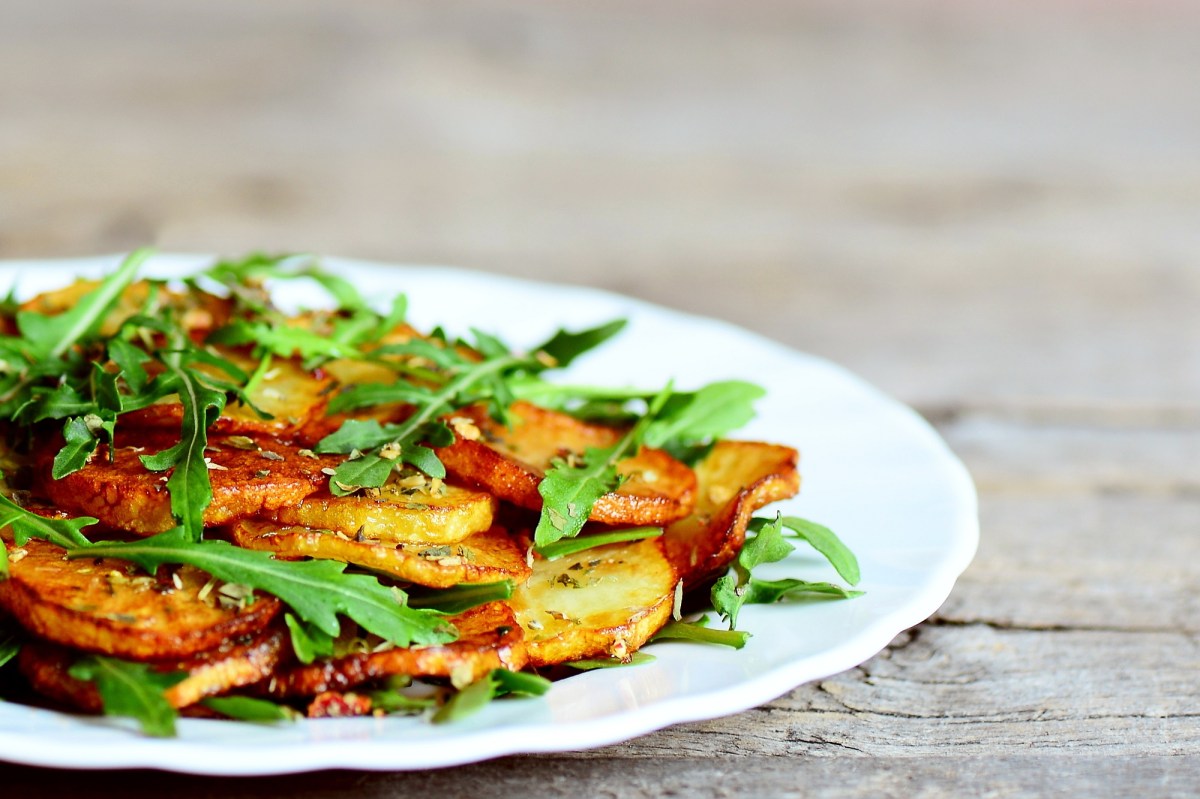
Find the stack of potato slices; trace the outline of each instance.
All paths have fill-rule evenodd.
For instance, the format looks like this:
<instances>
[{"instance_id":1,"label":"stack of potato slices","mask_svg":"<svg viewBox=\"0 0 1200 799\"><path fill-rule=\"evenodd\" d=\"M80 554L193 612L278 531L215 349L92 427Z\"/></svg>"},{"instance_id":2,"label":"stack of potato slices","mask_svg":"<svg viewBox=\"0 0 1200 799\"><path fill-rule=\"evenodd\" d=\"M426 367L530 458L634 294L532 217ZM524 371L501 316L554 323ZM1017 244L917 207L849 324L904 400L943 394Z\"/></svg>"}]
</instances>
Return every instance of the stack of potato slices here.
<instances>
[{"instance_id":1,"label":"stack of potato slices","mask_svg":"<svg viewBox=\"0 0 1200 799\"><path fill-rule=\"evenodd\" d=\"M220 715L222 706L205 700L232 695L276 702L315 716L384 712L371 692L415 680L459 690L501 669L515 672L598 658L626 660L678 613L682 594L706 588L738 557L753 512L798 491L797 452L786 446L711 438L688 453L646 445L630 406L597 420L567 401L543 408L484 378L470 385L460 375L506 358L485 338L469 344L416 332L398 314L370 316L359 306L287 316L273 309L258 278L270 269L224 270L205 282L89 281L36 297L4 317L11 348L36 338L36 328L108 293L102 317L68 345L25 349L32 375L41 356L99 375L113 386L112 416L54 410L54 379L11 381L7 400L24 391L33 399L6 412L4 567L0 584L0 620L20 629L16 663L24 682L46 702L89 712L113 711L96 664L135 664L169 706L190 714ZM389 590L399 606L439 615L440 636L399 640L358 625L344 609L335 633L304 615L299 602L181 561L120 558L120 547L87 551L94 542L156 542L174 534L194 544L270 554L272 564L333 561ZM613 472L598 471L599 490L565 506L566 516L584 510L576 531L548 512L542 490L548 472L586 467L608 453ZM90 516L77 540L40 532L37 519L55 525ZM205 405L184 394L195 385L226 392L226 401ZM561 541L617 541L563 549L542 541L546 529ZM529 356L551 367L567 360L548 347ZM418 417L428 434L386 437ZM338 438L368 433L367 445L337 447ZM366 317L378 326L368 335L345 332ZM165 382L175 368L191 368L194 381ZM202 473L178 478L190 458L202 458ZM170 469L146 459L178 448ZM196 494L194 524L182 503L185 491ZM176 391L152 396L155 379ZM193 353L182 367L174 354L181 348ZM649 394L636 406L649 415ZM30 414L35 400L51 409ZM199 440L202 453L183 452Z\"/></svg>"}]
</instances>

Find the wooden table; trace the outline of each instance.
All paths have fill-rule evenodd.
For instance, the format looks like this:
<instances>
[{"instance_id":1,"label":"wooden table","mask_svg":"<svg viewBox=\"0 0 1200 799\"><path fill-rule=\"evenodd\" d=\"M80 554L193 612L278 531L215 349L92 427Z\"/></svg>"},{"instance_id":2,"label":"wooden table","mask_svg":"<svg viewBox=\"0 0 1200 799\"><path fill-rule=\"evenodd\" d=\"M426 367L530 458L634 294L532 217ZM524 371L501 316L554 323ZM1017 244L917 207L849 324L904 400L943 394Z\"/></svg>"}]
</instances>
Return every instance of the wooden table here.
<instances>
[{"instance_id":1,"label":"wooden table","mask_svg":"<svg viewBox=\"0 0 1200 799\"><path fill-rule=\"evenodd\" d=\"M460 3L317 2L175 4L6 1L0 11L0 257L98 254L152 242L167 250L295 249L405 261L444 262L534 278L595 285L729 320L841 362L925 413L969 465L981 493L983 538L977 559L940 612L863 665L731 718L673 728L606 749L413 774L330 773L258 780L208 780L149 773L60 773L0 765L5 797L87 790L94 796L624 796L1193 795L1200 780L1200 321L1200 6L1180 2L924 3Z\"/></svg>"}]
</instances>

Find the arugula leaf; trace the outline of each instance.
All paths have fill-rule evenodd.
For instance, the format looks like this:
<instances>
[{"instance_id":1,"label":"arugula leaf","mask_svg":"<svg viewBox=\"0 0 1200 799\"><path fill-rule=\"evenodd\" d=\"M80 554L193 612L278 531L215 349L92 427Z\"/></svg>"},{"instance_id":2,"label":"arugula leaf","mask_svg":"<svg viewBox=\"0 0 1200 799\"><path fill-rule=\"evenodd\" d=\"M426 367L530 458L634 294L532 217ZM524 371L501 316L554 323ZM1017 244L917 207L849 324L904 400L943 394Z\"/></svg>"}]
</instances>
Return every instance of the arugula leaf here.
<instances>
[{"instance_id":1,"label":"arugula leaf","mask_svg":"<svg viewBox=\"0 0 1200 799\"><path fill-rule=\"evenodd\" d=\"M303 328L259 322L237 320L212 333L208 338L209 342L238 346L251 344L275 355L286 358L297 356L306 359L318 357L331 359L361 357L361 353L351 343L325 336Z\"/></svg>"},{"instance_id":2,"label":"arugula leaf","mask_svg":"<svg viewBox=\"0 0 1200 799\"><path fill-rule=\"evenodd\" d=\"M203 534L203 513L212 501L212 489L205 456L207 444L207 429L218 417L226 402L226 392L205 386L194 370L188 369L182 351L166 353L160 360L169 370L161 384L162 390L172 390L178 393L183 411L181 439L177 444L156 454L140 456L141 463L151 471L173 470L167 482L172 514L182 525L191 541L199 541Z\"/></svg>"},{"instance_id":3,"label":"arugula leaf","mask_svg":"<svg viewBox=\"0 0 1200 799\"><path fill-rule=\"evenodd\" d=\"M303 717L297 711L290 707L258 698L239 696L226 696L222 697L211 697L201 701L202 705L233 720L256 723L291 722Z\"/></svg>"},{"instance_id":4,"label":"arugula leaf","mask_svg":"<svg viewBox=\"0 0 1200 799\"><path fill-rule=\"evenodd\" d=\"M269 255L259 252L250 254L238 260L220 260L202 274L228 286L243 284L249 281L272 278L288 280L297 279L311 279L323 288L340 307L347 310L359 310L367 308L367 304L353 284L343 278L320 269L312 256L292 254Z\"/></svg>"},{"instance_id":5,"label":"arugula leaf","mask_svg":"<svg viewBox=\"0 0 1200 799\"><path fill-rule=\"evenodd\" d=\"M289 629L290 637L294 653L299 661L305 665L310 664L316 659L329 657L334 654L334 637L312 625L306 625L288 612L285 616L286 625Z\"/></svg>"},{"instance_id":6,"label":"arugula leaf","mask_svg":"<svg viewBox=\"0 0 1200 799\"><path fill-rule=\"evenodd\" d=\"M104 279L98 287L81 298L70 310L52 317L29 311L17 313L17 325L36 360L59 359L77 343L93 334L99 328L109 311L133 280L141 266L151 254L152 250L142 249L130 253L115 271Z\"/></svg>"},{"instance_id":7,"label":"arugula leaf","mask_svg":"<svg viewBox=\"0 0 1200 799\"><path fill-rule=\"evenodd\" d=\"M704 453L696 445L711 442L748 423L755 415L753 403L765 395L765 390L756 385L741 381L725 381L710 384L693 393L676 395L667 403L659 417L648 428L645 435L645 444L650 447L666 449L669 453L686 461L693 461L695 452Z\"/></svg>"},{"instance_id":8,"label":"arugula leaf","mask_svg":"<svg viewBox=\"0 0 1200 799\"><path fill-rule=\"evenodd\" d=\"M600 659L585 659L567 662L562 664L573 669L583 671L641 665L657 661L654 656L644 652L636 651L630 655L628 661L613 657Z\"/></svg>"},{"instance_id":9,"label":"arugula leaf","mask_svg":"<svg viewBox=\"0 0 1200 799\"><path fill-rule=\"evenodd\" d=\"M783 527L795 533L797 537L808 542L816 551L825 557L841 577L851 585L856 585L861 577L859 565L853 552L827 527L799 517L782 515L781 520ZM756 533L769 521L759 518L751 519L749 530Z\"/></svg>"},{"instance_id":10,"label":"arugula leaf","mask_svg":"<svg viewBox=\"0 0 1200 799\"><path fill-rule=\"evenodd\" d=\"M17 422L31 424L50 419L59 419L86 413L96 407L96 403L84 397L69 383L62 383L50 391L40 386L30 389L29 401L15 416Z\"/></svg>"},{"instance_id":11,"label":"arugula leaf","mask_svg":"<svg viewBox=\"0 0 1200 799\"><path fill-rule=\"evenodd\" d=\"M164 533L132 542L101 542L84 549L69 551L68 557L112 557L133 561L152 574L162 564L185 564L194 566L226 582L248 585L274 595L290 606L299 617L330 636L337 636L340 630L338 614L343 613L365 629L399 646L438 644L454 640L456 633L438 612L407 607L405 593L382 586L374 576L344 573L347 563L322 560L298 561L277 561L269 553L244 549L216 540L191 541L182 527Z\"/></svg>"},{"instance_id":12,"label":"arugula leaf","mask_svg":"<svg viewBox=\"0 0 1200 799\"><path fill-rule=\"evenodd\" d=\"M408 603L409 607L423 609L433 609L446 614L455 615L488 602L510 599L515 588L515 584L508 580L490 583L460 584L447 589L429 590L410 590Z\"/></svg>"},{"instance_id":13,"label":"arugula leaf","mask_svg":"<svg viewBox=\"0 0 1200 799\"><path fill-rule=\"evenodd\" d=\"M657 632L650 640L654 641L665 640L682 640L728 646L737 649L742 649L752 636L748 632L731 629L726 630L707 628L708 617L702 617L694 622L678 620L670 622Z\"/></svg>"},{"instance_id":14,"label":"arugula leaf","mask_svg":"<svg viewBox=\"0 0 1200 799\"><path fill-rule=\"evenodd\" d=\"M66 444L55 456L52 467L52 478L57 480L83 467L97 448L99 441L83 417L73 417L68 420L63 429L62 434Z\"/></svg>"},{"instance_id":15,"label":"arugula leaf","mask_svg":"<svg viewBox=\"0 0 1200 799\"><path fill-rule=\"evenodd\" d=\"M536 675L500 669L494 669L486 675L457 693L435 713L432 719L433 723L448 723L460 721L479 711L494 699L511 694L538 696L545 694L550 689L551 681Z\"/></svg>"},{"instance_id":16,"label":"arugula leaf","mask_svg":"<svg viewBox=\"0 0 1200 799\"><path fill-rule=\"evenodd\" d=\"M812 582L793 578L771 581L751 577L742 600L746 604L771 604L791 596L807 594L819 597L839 598L843 599L861 596L863 592L846 588L829 582Z\"/></svg>"},{"instance_id":17,"label":"arugula leaf","mask_svg":"<svg viewBox=\"0 0 1200 799\"><path fill-rule=\"evenodd\" d=\"M400 325L404 323L407 315L408 303L406 295L398 294L393 298L391 306L388 312L376 326L374 331L367 339L372 342L377 341Z\"/></svg>"},{"instance_id":18,"label":"arugula leaf","mask_svg":"<svg viewBox=\"0 0 1200 799\"><path fill-rule=\"evenodd\" d=\"M365 384L353 386L345 389L331 399L328 405L328 413L338 413L370 407L381 404L402 403L417 405L438 401L438 397L427 388L403 382L388 384Z\"/></svg>"},{"instance_id":19,"label":"arugula leaf","mask_svg":"<svg viewBox=\"0 0 1200 799\"><path fill-rule=\"evenodd\" d=\"M347 496L364 487L378 487L384 484L397 465L396 461L385 459L373 454L369 454L356 458L347 460L336 467L330 478L329 489L335 496Z\"/></svg>"},{"instance_id":20,"label":"arugula leaf","mask_svg":"<svg viewBox=\"0 0 1200 799\"><path fill-rule=\"evenodd\" d=\"M0 668L13 659L19 652L20 648L20 640L18 631L15 627L11 628L7 627L4 622L0 622ZM4 548L0 543L0 551Z\"/></svg>"},{"instance_id":21,"label":"arugula leaf","mask_svg":"<svg viewBox=\"0 0 1200 799\"><path fill-rule=\"evenodd\" d=\"M23 546L31 537L48 541L69 550L90 546L91 542L82 534L81 529L97 523L97 519L90 517L81 517L73 519L56 519L43 517L20 506L0 493L0 527L12 526L16 546Z\"/></svg>"},{"instance_id":22,"label":"arugula leaf","mask_svg":"<svg viewBox=\"0 0 1200 799\"><path fill-rule=\"evenodd\" d=\"M634 541L663 536L663 528L648 526L616 530L608 532L583 535L570 539L559 540L537 550L545 559L551 561L596 547L608 544Z\"/></svg>"},{"instance_id":23,"label":"arugula leaf","mask_svg":"<svg viewBox=\"0 0 1200 799\"><path fill-rule=\"evenodd\" d=\"M782 521L778 518L762 525L755 536L747 539L733 564L733 573L721 577L713 584L710 595L714 607L728 622L731 630L736 628L738 613L745 602L752 569L764 563L776 562L786 557L795 548L782 537Z\"/></svg>"},{"instance_id":24,"label":"arugula leaf","mask_svg":"<svg viewBox=\"0 0 1200 799\"><path fill-rule=\"evenodd\" d=\"M371 701L372 710L390 714L417 715L430 709L437 704L437 700L434 696L422 697L409 696L395 689L385 689L372 691L367 694Z\"/></svg>"},{"instance_id":25,"label":"arugula leaf","mask_svg":"<svg viewBox=\"0 0 1200 799\"><path fill-rule=\"evenodd\" d=\"M148 382L148 375L143 365L153 359L146 352L120 336L115 336L107 342L107 351L109 359L118 367L119 373L133 393L141 393Z\"/></svg>"},{"instance_id":26,"label":"arugula leaf","mask_svg":"<svg viewBox=\"0 0 1200 799\"><path fill-rule=\"evenodd\" d=\"M338 430L322 438L313 449L318 453L340 453L347 454L356 450L366 451L397 440L398 426L390 424L383 426L376 420L347 419Z\"/></svg>"},{"instance_id":27,"label":"arugula leaf","mask_svg":"<svg viewBox=\"0 0 1200 799\"><path fill-rule=\"evenodd\" d=\"M538 490L543 499L543 506L534 537L539 550L564 538L574 538L582 529L596 501L605 494L618 488L624 479L616 471L617 463L639 447L646 430L653 422L672 393L670 384L650 402L646 415L613 445L605 448L587 448L581 461L573 464L561 458L554 459L539 485Z\"/></svg>"},{"instance_id":28,"label":"arugula leaf","mask_svg":"<svg viewBox=\"0 0 1200 799\"><path fill-rule=\"evenodd\" d=\"M596 501L607 493L619 487L621 482L615 466L632 443L632 430L616 444L607 448L588 448L580 462L573 465L560 458L556 458L538 486L539 493L543 499L543 507L535 533L535 544L540 550L561 539L577 536L582 529Z\"/></svg>"},{"instance_id":29,"label":"arugula leaf","mask_svg":"<svg viewBox=\"0 0 1200 799\"><path fill-rule=\"evenodd\" d=\"M749 530L755 534L747 540L733 565L732 573L722 576L711 586L710 597L714 607L729 623L730 629L735 628L739 611L744 604L769 604L787 597L804 594L837 598L855 598L863 593L829 583L790 579L768 581L753 577L750 572L759 565L783 560L795 548L782 536L785 525L796 531L829 558L841 576L853 585L859 578L857 560L832 532L825 528L795 517L778 516L772 520L758 518L751 520Z\"/></svg>"},{"instance_id":30,"label":"arugula leaf","mask_svg":"<svg viewBox=\"0 0 1200 799\"><path fill-rule=\"evenodd\" d=\"M335 495L344 496L364 487L382 487L398 463L409 463L432 477L442 478L446 476L445 468L434 452L422 442L435 446L446 446L454 442L453 432L442 422L429 422L415 428L394 424L381 425L375 420L363 421L350 419L346 421L338 430L322 439L315 448L315 452L351 454L352 458L337 467L330 481L330 489ZM373 454L376 449L382 454Z\"/></svg>"},{"instance_id":31,"label":"arugula leaf","mask_svg":"<svg viewBox=\"0 0 1200 799\"><path fill-rule=\"evenodd\" d=\"M601 345L623 330L627 325L627 319L616 319L600 326L579 332L558 331L548 340L532 350L536 353L542 353L549 358L552 365L557 368L566 367L581 355Z\"/></svg>"},{"instance_id":32,"label":"arugula leaf","mask_svg":"<svg viewBox=\"0 0 1200 799\"><path fill-rule=\"evenodd\" d=\"M138 721L144 734L156 737L172 737L175 733L176 711L165 698L164 691L184 679L187 674L160 672L143 663L135 663L96 655L84 658L70 667L69 674L75 679L94 683L101 698L106 715L129 717Z\"/></svg>"},{"instance_id":33,"label":"arugula leaf","mask_svg":"<svg viewBox=\"0 0 1200 799\"><path fill-rule=\"evenodd\" d=\"M361 451L382 445L385 436L401 446L402 459L432 476L444 477L444 468L432 450L418 446L424 442L443 447L454 441L445 425L434 426L430 423L438 415L479 400L488 399L497 418L502 418L515 398L507 382L515 376L536 374L559 362L566 363L615 334L625 322L618 321L592 330L570 333L560 330L530 357L515 355L498 339L473 328L474 350L484 357L482 361L465 357L453 347L419 339L380 347L374 355L411 355L431 362L446 373L435 389L401 380L390 384L367 384L347 387L329 402L328 413L337 413L390 403L412 404L416 410L402 423L388 426L348 425L320 442L325 451L344 451L352 444ZM369 477L380 482L369 482L359 473L364 467L353 467L335 477L333 482L356 487L380 486L387 475L377 464ZM432 440L434 436L444 437L444 443ZM391 361L377 360L387 365L393 365Z\"/></svg>"},{"instance_id":34,"label":"arugula leaf","mask_svg":"<svg viewBox=\"0 0 1200 799\"><path fill-rule=\"evenodd\" d=\"M433 477L445 477L445 467L430 448L421 446L421 441L442 447L453 442L453 433L442 423L434 421L435 416L446 410L468 404L466 393L474 386L491 376L526 362L514 356L507 356L472 365L434 392L399 383L392 386L359 385L331 401L328 410L333 413L382 401L394 401L394 395L387 392L411 392L410 400L419 408L403 422L386 427L395 437L394 441L400 448L399 458ZM331 489L350 491L362 487L379 487L391 472L373 462L356 466L342 465L331 479ZM322 440L319 445L330 446L329 439L339 435L339 431ZM370 401L360 405L364 391L370 391ZM354 397L354 401L342 399L347 396ZM348 432L343 441L353 437Z\"/></svg>"}]
</instances>

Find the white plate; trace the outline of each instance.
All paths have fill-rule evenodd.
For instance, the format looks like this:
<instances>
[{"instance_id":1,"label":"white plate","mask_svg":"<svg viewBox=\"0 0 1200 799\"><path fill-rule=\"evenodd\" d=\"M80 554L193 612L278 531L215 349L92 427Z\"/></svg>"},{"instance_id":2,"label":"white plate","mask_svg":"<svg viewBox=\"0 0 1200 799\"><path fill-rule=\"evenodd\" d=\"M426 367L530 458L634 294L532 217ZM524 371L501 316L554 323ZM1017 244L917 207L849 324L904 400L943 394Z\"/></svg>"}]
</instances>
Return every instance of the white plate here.
<instances>
[{"instance_id":1,"label":"white plate","mask_svg":"<svg viewBox=\"0 0 1200 799\"><path fill-rule=\"evenodd\" d=\"M722 322L690 316L601 291L535 283L446 268L385 266L327 258L326 267L353 280L372 298L407 292L413 321L420 328L442 323L455 333L472 326L497 333L516 347L534 345L562 326L578 329L622 316L632 323L618 339L580 361L569 373L571 381L658 387L671 376L682 389L718 379L741 378L757 382L769 390L758 418L737 437L788 443L802 450L803 494L776 507L832 526L860 557L865 595L857 599L746 607L739 622L755 636L743 650L674 642L649 646L657 661L643 666L590 672L556 683L544 698L496 702L466 722L440 727L408 718L329 719L273 727L209 720L182 720L176 740L142 738L125 721L74 716L0 703L0 759L32 765L77 768L148 767L209 775L263 775L337 768L384 770L428 769L517 753L565 751L614 743L670 725L736 713L770 701L798 685L854 667L880 651L898 633L924 620L938 608L974 555L979 537L974 487L963 466L922 418L832 363L791 350ZM115 266L116 257L81 260L0 263L0 291L16 277L22 295L53 286L76 274L100 274ZM809 553L798 551L780 568L790 576L837 580L833 571ZM162 275L181 274L208 262L197 256L159 256L146 271ZM299 283L285 286L290 301L314 303L320 294Z\"/></svg>"}]
</instances>

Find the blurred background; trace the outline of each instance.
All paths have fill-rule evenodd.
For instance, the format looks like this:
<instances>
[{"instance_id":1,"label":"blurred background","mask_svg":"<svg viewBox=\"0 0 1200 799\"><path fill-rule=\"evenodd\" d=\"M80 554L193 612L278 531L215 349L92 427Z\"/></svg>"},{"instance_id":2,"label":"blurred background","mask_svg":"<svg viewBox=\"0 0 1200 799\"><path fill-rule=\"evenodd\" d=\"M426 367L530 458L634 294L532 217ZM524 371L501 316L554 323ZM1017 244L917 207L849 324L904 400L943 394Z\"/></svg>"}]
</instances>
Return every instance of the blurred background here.
<instances>
[{"instance_id":1,"label":"blurred background","mask_svg":"<svg viewBox=\"0 0 1200 799\"><path fill-rule=\"evenodd\" d=\"M944 795L903 780L916 767L970 795L982 784L1041 785L1031 793L1166 795L1167 779L1135 784L1158 770L1186 771L1178 796L1194 793L1200 725L1194 710L1200 611L1200 320L1200 3L1193 0L568 0L550 1L218 0L187 4L137 0L0 0L0 259L108 254L147 244L185 252L307 251L396 262L446 263L509 275L601 287L732 322L841 363L926 414L969 467L980 492L983 535L978 555L938 614L863 665L731 719L687 725L572 760L520 759L427 776L445 786L510 784L524 774L558 774L562 794L660 795L663 784L708 789L734 774L746 796L766 772L782 787L868 785L860 795ZM437 794L419 775L354 782L366 795ZM344 795L346 781L338 775L296 783L320 796ZM127 796L127 776L113 774L113 795ZM611 787L643 780L644 794ZM1095 770L1091 790L1075 781Z\"/></svg>"},{"instance_id":2,"label":"blurred background","mask_svg":"<svg viewBox=\"0 0 1200 799\"><path fill-rule=\"evenodd\" d=\"M598 286L742 324L793 346L836 359L932 416L966 402L1080 410L1111 403L1127 409L1175 407L1200 400L1200 265L1200 4L1169 0L717 2L386 2L382 0L170 3L147 0L5 0L0 7L0 258L105 254L149 243L165 250L238 254L252 249L307 251L401 262L445 263L525 277Z\"/></svg>"}]
</instances>

